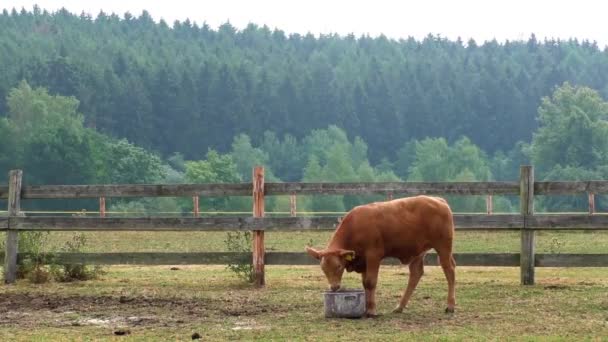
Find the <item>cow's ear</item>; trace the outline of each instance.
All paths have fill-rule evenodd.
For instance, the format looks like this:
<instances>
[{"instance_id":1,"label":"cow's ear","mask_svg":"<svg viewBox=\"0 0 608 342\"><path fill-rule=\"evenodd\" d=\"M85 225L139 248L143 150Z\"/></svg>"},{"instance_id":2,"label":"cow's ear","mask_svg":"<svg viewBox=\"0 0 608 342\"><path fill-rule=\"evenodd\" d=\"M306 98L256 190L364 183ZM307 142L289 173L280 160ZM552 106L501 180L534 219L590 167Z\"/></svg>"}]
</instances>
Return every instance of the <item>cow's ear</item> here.
<instances>
[{"instance_id":1,"label":"cow's ear","mask_svg":"<svg viewBox=\"0 0 608 342\"><path fill-rule=\"evenodd\" d=\"M351 250L340 250L340 256L344 258L347 261L353 261L355 257L355 251Z\"/></svg>"},{"instance_id":2,"label":"cow's ear","mask_svg":"<svg viewBox=\"0 0 608 342\"><path fill-rule=\"evenodd\" d=\"M308 247L308 245L305 249L308 254L314 258L318 260L321 258L321 252L311 247Z\"/></svg>"}]
</instances>

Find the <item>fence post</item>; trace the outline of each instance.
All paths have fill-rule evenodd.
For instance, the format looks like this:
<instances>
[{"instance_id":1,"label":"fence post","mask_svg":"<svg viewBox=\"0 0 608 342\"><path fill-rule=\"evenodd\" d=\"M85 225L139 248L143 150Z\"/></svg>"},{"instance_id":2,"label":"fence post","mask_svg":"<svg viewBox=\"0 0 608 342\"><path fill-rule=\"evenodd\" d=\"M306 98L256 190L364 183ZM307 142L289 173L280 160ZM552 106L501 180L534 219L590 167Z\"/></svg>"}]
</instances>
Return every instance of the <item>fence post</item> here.
<instances>
[{"instance_id":1,"label":"fence post","mask_svg":"<svg viewBox=\"0 0 608 342\"><path fill-rule=\"evenodd\" d=\"M297 201L295 192L290 194L290 216L292 217L296 217L297 213Z\"/></svg>"},{"instance_id":2,"label":"fence post","mask_svg":"<svg viewBox=\"0 0 608 342\"><path fill-rule=\"evenodd\" d=\"M193 203L193 211L194 217L200 217L199 197L200 196L194 196L192 197Z\"/></svg>"},{"instance_id":3,"label":"fence post","mask_svg":"<svg viewBox=\"0 0 608 342\"><path fill-rule=\"evenodd\" d=\"M486 210L488 215L491 215L493 212L493 196L491 195L487 195L486 200Z\"/></svg>"},{"instance_id":4,"label":"fence post","mask_svg":"<svg viewBox=\"0 0 608 342\"><path fill-rule=\"evenodd\" d=\"M588 204L589 214L591 215L595 213L595 196L593 193L589 193L588 196Z\"/></svg>"},{"instance_id":5,"label":"fence post","mask_svg":"<svg viewBox=\"0 0 608 342\"><path fill-rule=\"evenodd\" d=\"M100 197L99 200L99 209L100 217L106 217L106 202L105 197Z\"/></svg>"},{"instance_id":6,"label":"fence post","mask_svg":"<svg viewBox=\"0 0 608 342\"><path fill-rule=\"evenodd\" d=\"M524 226L521 231L521 243L520 260L521 282L522 285L534 285L535 281L535 271L534 267L535 263L535 231L527 228L527 216L534 214L534 170L532 166L521 166L520 171L520 205L521 213L524 217Z\"/></svg>"},{"instance_id":7,"label":"fence post","mask_svg":"<svg viewBox=\"0 0 608 342\"><path fill-rule=\"evenodd\" d=\"M21 191L22 183L22 170L11 170L9 173L9 185L8 202L9 228L6 233L5 253L4 278L6 284L10 284L16 282L17 268L18 240L18 231L10 229L10 218L19 216L20 208Z\"/></svg>"},{"instance_id":8,"label":"fence post","mask_svg":"<svg viewBox=\"0 0 608 342\"><path fill-rule=\"evenodd\" d=\"M393 192L391 191L387 193L387 200L389 201L393 200Z\"/></svg>"},{"instance_id":9,"label":"fence post","mask_svg":"<svg viewBox=\"0 0 608 342\"><path fill-rule=\"evenodd\" d=\"M252 255L253 259L254 283L256 286L261 287L265 285L264 262L265 255L264 238L264 230L253 230L253 251ZM257 218L264 217L264 168L260 166L256 166L253 170L253 175L252 179L253 185L253 216Z\"/></svg>"}]
</instances>

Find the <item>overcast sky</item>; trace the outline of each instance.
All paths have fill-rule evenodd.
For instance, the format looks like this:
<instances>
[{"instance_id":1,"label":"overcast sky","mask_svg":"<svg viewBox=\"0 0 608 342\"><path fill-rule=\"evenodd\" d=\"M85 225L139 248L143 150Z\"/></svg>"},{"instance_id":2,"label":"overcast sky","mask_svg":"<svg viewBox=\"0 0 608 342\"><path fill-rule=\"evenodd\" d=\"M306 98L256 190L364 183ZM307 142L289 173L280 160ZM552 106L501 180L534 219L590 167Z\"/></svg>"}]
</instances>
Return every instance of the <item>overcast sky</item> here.
<instances>
[{"instance_id":1,"label":"overcast sky","mask_svg":"<svg viewBox=\"0 0 608 342\"><path fill-rule=\"evenodd\" d=\"M431 33L454 39L460 36L465 41L471 37L480 42L495 38L500 41L507 39L526 39L534 32L540 40L545 37L566 39L572 37L597 41L602 47L608 44L607 4L606 0L499 0L366 0L239 0L195 1L175 0L167 1L123 0L0 0L0 8L24 7L30 10L35 2L42 8L54 11L62 7L77 13L84 11L94 16L102 9L108 13L114 12L122 15L127 11L136 16L144 9L148 10L155 19L163 18L170 23L188 18L200 24L205 22L215 29L219 24L229 21L239 29L251 22L283 30L287 32L311 33L368 34L375 36L382 33L391 38L412 37L421 38Z\"/></svg>"}]
</instances>

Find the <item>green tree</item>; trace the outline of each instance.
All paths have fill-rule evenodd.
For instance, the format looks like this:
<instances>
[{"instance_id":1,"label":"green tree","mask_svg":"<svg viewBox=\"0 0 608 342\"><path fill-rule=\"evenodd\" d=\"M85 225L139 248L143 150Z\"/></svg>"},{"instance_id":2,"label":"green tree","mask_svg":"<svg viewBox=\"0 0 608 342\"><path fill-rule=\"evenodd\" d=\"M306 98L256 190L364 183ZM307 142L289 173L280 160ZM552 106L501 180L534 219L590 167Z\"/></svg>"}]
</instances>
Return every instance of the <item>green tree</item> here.
<instances>
[{"instance_id":1,"label":"green tree","mask_svg":"<svg viewBox=\"0 0 608 342\"><path fill-rule=\"evenodd\" d=\"M281 142L274 132L266 131L260 148L267 154L268 158L267 162L270 167L275 173L277 177L283 180L292 182L301 180L303 175L303 171L306 165L306 157L302 147L294 136L286 134Z\"/></svg>"},{"instance_id":2,"label":"green tree","mask_svg":"<svg viewBox=\"0 0 608 342\"><path fill-rule=\"evenodd\" d=\"M395 163L394 169L397 174L406 179L409 175L409 169L410 167L416 159L416 140L410 140L401 147L397 152L397 159Z\"/></svg>"},{"instance_id":3,"label":"green tree","mask_svg":"<svg viewBox=\"0 0 608 342\"><path fill-rule=\"evenodd\" d=\"M7 175L9 170L16 167L16 157L14 153L12 131L8 121L6 118L0 118L0 175Z\"/></svg>"},{"instance_id":4,"label":"green tree","mask_svg":"<svg viewBox=\"0 0 608 342\"><path fill-rule=\"evenodd\" d=\"M253 147L249 136L242 134L235 137L232 146L232 150L231 154L236 166L237 171L240 175L242 180L246 182L251 182L252 178L252 171L255 166L265 166L265 179L272 181L274 178L268 165L268 156L262 149Z\"/></svg>"},{"instance_id":5,"label":"green tree","mask_svg":"<svg viewBox=\"0 0 608 342\"><path fill-rule=\"evenodd\" d=\"M105 141L105 145L101 147L102 151L100 153L102 157L104 172L100 180L104 183L132 184L137 183L158 183L166 177L166 168L162 161L158 156L130 143L125 139L114 141L102 137Z\"/></svg>"},{"instance_id":6,"label":"green tree","mask_svg":"<svg viewBox=\"0 0 608 342\"><path fill-rule=\"evenodd\" d=\"M16 166L27 171L27 181L31 184L79 184L86 183L94 178L95 172L90 145L87 139L87 131L83 125L83 117L77 110L79 103L74 97L50 96L44 88L33 89L24 81L11 91L7 99L9 110L9 124L12 128L13 145L16 153Z\"/></svg>"},{"instance_id":7,"label":"green tree","mask_svg":"<svg viewBox=\"0 0 608 342\"><path fill-rule=\"evenodd\" d=\"M217 152L213 150L209 150L205 160L195 161L187 161L185 164L186 170L185 174L187 182L194 183L238 183L242 181L241 177L238 172L236 164L231 155L221 155ZM206 197L201 199L199 205L206 210L251 210L251 201L240 197L230 197L208 198Z\"/></svg>"},{"instance_id":8,"label":"green tree","mask_svg":"<svg viewBox=\"0 0 608 342\"><path fill-rule=\"evenodd\" d=\"M308 199L304 199L303 203L307 209L316 212L344 212L343 196L327 195L318 195ZM326 174L324 169L321 166L316 155L311 155L306 168L305 167L303 182L318 182L325 181Z\"/></svg>"},{"instance_id":9,"label":"green tree","mask_svg":"<svg viewBox=\"0 0 608 342\"><path fill-rule=\"evenodd\" d=\"M565 83L554 91L551 97L544 97L539 108L539 128L535 133L531 144L528 150L531 159L536 168L539 179L548 180L575 180L606 179L608 175L608 102L604 101L598 92L587 87L575 86ZM539 206L544 210L585 210L587 206L585 196L554 196L541 200Z\"/></svg>"},{"instance_id":10,"label":"green tree","mask_svg":"<svg viewBox=\"0 0 608 342\"><path fill-rule=\"evenodd\" d=\"M489 181L492 177L487 156L466 138L461 138L450 147L444 138L428 138L416 143L415 148L415 158L410 169L409 181L428 181L432 182L443 181L461 181L465 182L476 181ZM454 211L480 211L485 209L484 200L479 197L466 197L446 196Z\"/></svg>"},{"instance_id":11,"label":"green tree","mask_svg":"<svg viewBox=\"0 0 608 342\"><path fill-rule=\"evenodd\" d=\"M566 83L555 90L551 97L544 97L538 111L539 117L539 129L535 132L530 149L531 159L540 177L545 178L556 166L565 167L583 168L591 170L608 163L608 103L603 100L598 92L587 87L575 86Z\"/></svg>"}]
</instances>

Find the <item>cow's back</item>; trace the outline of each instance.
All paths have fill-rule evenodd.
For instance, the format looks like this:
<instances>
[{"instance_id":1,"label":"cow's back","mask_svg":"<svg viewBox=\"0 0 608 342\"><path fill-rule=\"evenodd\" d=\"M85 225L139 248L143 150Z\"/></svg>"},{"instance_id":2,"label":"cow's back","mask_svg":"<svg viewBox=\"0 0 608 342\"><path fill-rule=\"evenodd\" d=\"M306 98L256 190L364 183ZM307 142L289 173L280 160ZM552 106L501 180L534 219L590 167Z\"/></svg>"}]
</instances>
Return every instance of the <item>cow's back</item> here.
<instances>
[{"instance_id":1,"label":"cow's back","mask_svg":"<svg viewBox=\"0 0 608 342\"><path fill-rule=\"evenodd\" d=\"M348 238L353 248L367 254L371 253L378 254L384 257L396 257L405 262L409 259L439 245L449 244L451 249L454 232L452 213L446 201L438 197L422 196L418 196L368 204L354 208L344 220L348 226Z\"/></svg>"}]
</instances>

